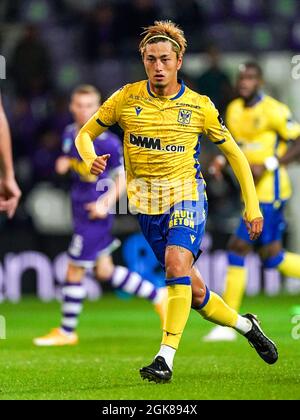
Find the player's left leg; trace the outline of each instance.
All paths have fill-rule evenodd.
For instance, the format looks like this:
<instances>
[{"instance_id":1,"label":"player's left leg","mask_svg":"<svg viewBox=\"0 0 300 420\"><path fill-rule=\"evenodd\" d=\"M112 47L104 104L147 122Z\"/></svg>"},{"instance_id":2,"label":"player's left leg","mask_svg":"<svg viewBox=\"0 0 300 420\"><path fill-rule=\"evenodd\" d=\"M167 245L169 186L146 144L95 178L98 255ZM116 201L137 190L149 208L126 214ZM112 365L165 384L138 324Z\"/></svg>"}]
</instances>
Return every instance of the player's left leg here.
<instances>
[{"instance_id":1,"label":"player's left leg","mask_svg":"<svg viewBox=\"0 0 300 420\"><path fill-rule=\"evenodd\" d=\"M96 276L99 281L109 282L113 288L119 289L129 294L149 300L153 305L155 310L160 317L162 326L164 321L166 308L166 292L165 288L158 288L153 283L139 275L137 272L133 272L124 266L114 265L111 255L105 254L101 254L98 259L96 264L95 271Z\"/></svg>"},{"instance_id":2,"label":"player's left leg","mask_svg":"<svg viewBox=\"0 0 300 420\"><path fill-rule=\"evenodd\" d=\"M194 266L191 275L193 292L192 307L205 319L218 325L225 327L231 327L247 339L249 342L255 349L260 357L268 364L274 364L278 358L277 350L275 345L265 334L259 326L257 318L253 314L239 315L237 311L228 306L222 298L213 292L209 291L204 282L198 270Z\"/></svg>"}]
</instances>

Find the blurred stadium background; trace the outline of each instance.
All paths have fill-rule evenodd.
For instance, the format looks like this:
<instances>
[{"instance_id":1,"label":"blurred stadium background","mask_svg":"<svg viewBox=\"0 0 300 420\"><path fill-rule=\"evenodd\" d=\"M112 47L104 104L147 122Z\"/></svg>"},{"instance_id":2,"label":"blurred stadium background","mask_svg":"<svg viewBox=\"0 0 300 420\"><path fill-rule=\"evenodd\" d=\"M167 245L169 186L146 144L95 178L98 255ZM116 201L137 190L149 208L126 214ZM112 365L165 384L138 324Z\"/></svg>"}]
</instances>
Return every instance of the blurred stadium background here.
<instances>
[{"instance_id":1,"label":"blurred stadium background","mask_svg":"<svg viewBox=\"0 0 300 420\"><path fill-rule=\"evenodd\" d=\"M3 97L12 132L16 175L24 196L13 222L2 217L0 223L0 299L18 301L26 293L37 293L42 300L52 300L58 293L57 285L64 280L65 254L71 232L68 191L69 179L55 176L54 163L60 152L60 138L65 125L72 121L67 107L70 92L78 83L91 83L100 88L104 99L122 85L146 77L137 50L141 28L159 18L175 20L184 28L189 44L183 68L183 77L189 86L211 97L222 113L230 99L234 97L234 79L239 63L248 58L257 59L264 69L267 91L290 106L300 120L299 81L293 73L300 48L300 4L298 0L160 0L87 0L83 2L76 0L2 0L0 6L1 27L0 34L0 52L6 61L6 79L1 81ZM228 238L239 216L239 193L229 173L221 183L208 178L207 164L216 150L203 141L202 168L207 180L210 203L209 223L200 267L211 288L222 291L226 260L224 249ZM123 246L115 255L116 261L121 261L157 282L163 282L163 276L139 232L135 218L130 215L119 215L116 220L114 233L124 241ZM251 275L247 293L254 295L263 290L269 294L276 294L284 289L291 293L299 293L300 283L282 279L273 270L262 273L258 259L252 255L248 260ZM289 167L294 185L294 195L288 210L290 226L286 239L291 250L300 252L300 226L298 222L298 209L300 185L300 165L296 163ZM90 298L94 299L101 295L101 287L88 276L86 280Z\"/></svg>"}]
</instances>

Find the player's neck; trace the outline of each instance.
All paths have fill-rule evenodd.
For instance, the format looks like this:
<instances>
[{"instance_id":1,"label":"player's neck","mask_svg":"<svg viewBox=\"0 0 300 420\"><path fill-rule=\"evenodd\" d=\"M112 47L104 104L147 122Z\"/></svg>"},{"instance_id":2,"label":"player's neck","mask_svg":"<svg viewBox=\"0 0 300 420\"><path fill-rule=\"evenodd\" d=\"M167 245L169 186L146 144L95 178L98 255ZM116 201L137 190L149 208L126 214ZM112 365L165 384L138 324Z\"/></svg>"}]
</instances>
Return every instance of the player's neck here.
<instances>
[{"instance_id":1,"label":"player's neck","mask_svg":"<svg viewBox=\"0 0 300 420\"><path fill-rule=\"evenodd\" d=\"M150 81L150 87L153 92L158 96L166 97L174 95L176 95L179 91L181 87L181 85L178 81L177 79L173 82L172 82L166 86L162 87L158 87L154 86Z\"/></svg>"},{"instance_id":2,"label":"player's neck","mask_svg":"<svg viewBox=\"0 0 300 420\"><path fill-rule=\"evenodd\" d=\"M258 91L254 93L249 97L248 98L244 98L244 102L246 107L251 107L258 103L261 100L262 96L261 92Z\"/></svg>"}]
</instances>

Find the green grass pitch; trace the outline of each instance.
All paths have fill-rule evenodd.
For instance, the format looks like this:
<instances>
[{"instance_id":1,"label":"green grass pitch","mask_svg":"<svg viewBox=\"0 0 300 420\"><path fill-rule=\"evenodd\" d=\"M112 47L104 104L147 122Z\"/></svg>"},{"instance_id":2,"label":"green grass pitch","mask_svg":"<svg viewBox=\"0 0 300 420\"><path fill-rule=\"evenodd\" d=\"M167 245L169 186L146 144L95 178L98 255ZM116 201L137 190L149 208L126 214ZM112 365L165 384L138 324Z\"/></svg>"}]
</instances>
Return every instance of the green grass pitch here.
<instances>
[{"instance_id":1,"label":"green grass pitch","mask_svg":"<svg viewBox=\"0 0 300 420\"><path fill-rule=\"evenodd\" d=\"M32 338L45 333L51 328L58 325L60 308L58 302L42 303L32 299L26 299L20 304L4 303L0 305L0 314L5 316L7 325L7 340L0 340L0 399L186 399L300 399L300 340L292 339L291 307L299 303L300 297L284 296L273 298L259 297L245 299L244 310L259 314L266 332L278 343L280 360L273 366L266 365L242 337L235 343L219 343L209 344L201 342L201 337L209 331L210 325L195 313L191 313L175 362L175 371L171 384L158 385L141 380L138 372L139 368L150 362L158 348L161 336L158 319L149 303L138 299L121 300L112 295L107 295L97 302L86 302L79 327L80 343L77 347L51 348L35 348L32 343Z\"/></svg>"}]
</instances>

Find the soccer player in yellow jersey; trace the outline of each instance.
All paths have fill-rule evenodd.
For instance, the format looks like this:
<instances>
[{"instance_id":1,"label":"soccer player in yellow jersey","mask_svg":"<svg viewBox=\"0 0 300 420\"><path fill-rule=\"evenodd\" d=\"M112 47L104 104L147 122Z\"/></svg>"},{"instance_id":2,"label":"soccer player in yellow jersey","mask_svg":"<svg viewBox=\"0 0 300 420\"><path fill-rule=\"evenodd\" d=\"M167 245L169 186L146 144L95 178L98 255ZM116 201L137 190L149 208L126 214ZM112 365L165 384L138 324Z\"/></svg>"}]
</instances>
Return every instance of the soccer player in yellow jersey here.
<instances>
[{"instance_id":1,"label":"soccer player in yellow jersey","mask_svg":"<svg viewBox=\"0 0 300 420\"><path fill-rule=\"evenodd\" d=\"M283 213L285 204L291 195L291 187L286 169L286 165L300 155L300 125L294 120L288 107L262 92L263 78L262 70L256 62L250 62L240 66L237 85L239 98L230 103L227 110L226 121L228 128L243 151L251 167L255 182L256 190L264 218L264 227L260 238L253 243L249 239L245 223L242 219L236 231L229 243L229 251L228 255L229 265L227 271L225 290L223 297L229 306L239 311L246 284L245 256L256 246L263 262L265 268L277 268L283 275L300 279L300 256L284 251L282 245L282 237L285 227L285 222ZM233 341L236 337L235 332L226 328L216 327L205 337L205 341ZM288 147L289 140L293 144Z\"/></svg>"},{"instance_id":2,"label":"soccer player in yellow jersey","mask_svg":"<svg viewBox=\"0 0 300 420\"><path fill-rule=\"evenodd\" d=\"M262 229L263 222L250 169L247 161L221 120L216 109L209 99L194 92L184 85L177 77L186 47L186 41L183 33L174 23L157 21L144 32L140 50L148 80L126 85L110 97L80 131L76 140L78 151L93 175L104 171L109 156L96 156L92 140L110 126L117 122L124 131L124 153L128 196L131 208L137 212L142 231L166 273L166 283L168 291L167 311L161 347L153 362L140 370L141 377L158 382L168 382L172 377L173 360L189 315L191 306L205 318L215 323L234 328L248 339L262 358L268 363L275 363L278 357L276 347L261 331L254 316L250 314L242 316L225 304L221 298L208 290L193 263L198 256L207 216L207 203L205 191L205 183L201 174L199 160L201 135L206 134L224 152L233 168L241 186L245 202L245 215L251 239L257 239Z\"/></svg>"}]
</instances>

